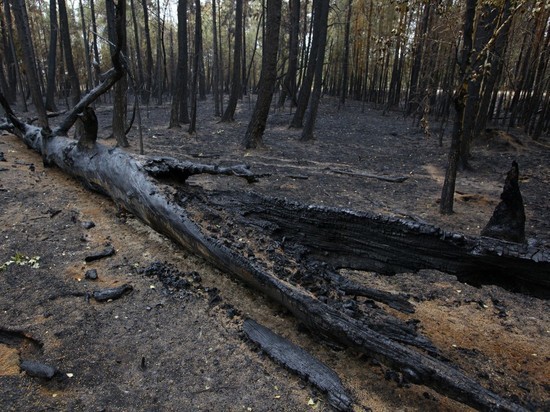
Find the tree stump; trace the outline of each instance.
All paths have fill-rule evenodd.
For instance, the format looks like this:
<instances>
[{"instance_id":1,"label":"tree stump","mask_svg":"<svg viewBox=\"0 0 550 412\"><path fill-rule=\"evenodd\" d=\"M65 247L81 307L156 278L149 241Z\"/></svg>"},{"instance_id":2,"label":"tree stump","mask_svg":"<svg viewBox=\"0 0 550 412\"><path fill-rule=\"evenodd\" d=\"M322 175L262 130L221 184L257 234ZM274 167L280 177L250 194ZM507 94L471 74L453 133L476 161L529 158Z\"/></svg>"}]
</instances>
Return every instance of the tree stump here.
<instances>
[{"instance_id":1,"label":"tree stump","mask_svg":"<svg viewBox=\"0 0 550 412\"><path fill-rule=\"evenodd\" d=\"M523 201L519 186L519 169L517 161L513 161L511 169L508 171L503 191L500 197L501 201L495 209L491 218L488 223L482 231L480 235L508 241L520 243L525 242L525 214Z\"/></svg>"}]
</instances>

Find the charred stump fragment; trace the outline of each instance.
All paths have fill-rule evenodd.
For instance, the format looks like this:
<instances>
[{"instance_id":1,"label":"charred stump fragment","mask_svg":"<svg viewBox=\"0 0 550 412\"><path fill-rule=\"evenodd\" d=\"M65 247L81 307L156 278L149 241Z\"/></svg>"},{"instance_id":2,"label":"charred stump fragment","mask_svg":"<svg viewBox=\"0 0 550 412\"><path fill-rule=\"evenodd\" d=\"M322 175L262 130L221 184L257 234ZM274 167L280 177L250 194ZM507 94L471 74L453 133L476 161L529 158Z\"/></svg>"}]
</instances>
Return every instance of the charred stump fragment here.
<instances>
[{"instance_id":1,"label":"charred stump fragment","mask_svg":"<svg viewBox=\"0 0 550 412\"><path fill-rule=\"evenodd\" d=\"M97 117L94 110L90 107L86 107L80 116L80 120L82 125L81 134L78 143L79 149L91 149L95 144L97 139L98 129L98 122Z\"/></svg>"},{"instance_id":2,"label":"charred stump fragment","mask_svg":"<svg viewBox=\"0 0 550 412\"><path fill-rule=\"evenodd\" d=\"M480 235L508 241L520 243L525 242L525 221L526 221L523 201L519 186L519 169L517 161L513 161L511 169L508 171L504 186L503 191L500 197L501 201L495 209L493 214L488 223L482 231Z\"/></svg>"}]
</instances>

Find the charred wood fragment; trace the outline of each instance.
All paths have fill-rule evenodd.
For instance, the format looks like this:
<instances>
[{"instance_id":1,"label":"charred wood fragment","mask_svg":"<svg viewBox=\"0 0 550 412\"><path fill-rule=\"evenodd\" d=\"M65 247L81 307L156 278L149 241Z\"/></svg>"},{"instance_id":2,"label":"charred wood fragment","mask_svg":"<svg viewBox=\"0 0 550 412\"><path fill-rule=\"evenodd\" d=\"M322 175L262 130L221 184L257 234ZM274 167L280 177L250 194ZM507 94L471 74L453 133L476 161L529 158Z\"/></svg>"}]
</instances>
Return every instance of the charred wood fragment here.
<instances>
[{"instance_id":1,"label":"charred wood fragment","mask_svg":"<svg viewBox=\"0 0 550 412\"><path fill-rule=\"evenodd\" d=\"M251 319L246 319L243 324L243 331L247 337L261 348L266 354L277 362L293 372L327 394L328 400L332 407L339 411L351 411L353 402L350 396L335 372L326 365L298 346L267 328Z\"/></svg>"},{"instance_id":2,"label":"charred wood fragment","mask_svg":"<svg viewBox=\"0 0 550 412\"><path fill-rule=\"evenodd\" d=\"M333 272L329 272L326 274L332 286L343 292L347 295L364 297L388 305L388 306L401 312L411 314L416 312L413 304L409 302L407 295L393 293L365 286L352 281L337 273Z\"/></svg>"},{"instance_id":3,"label":"charred wood fragment","mask_svg":"<svg viewBox=\"0 0 550 412\"><path fill-rule=\"evenodd\" d=\"M143 165L143 170L147 172L150 176L162 181L172 182L185 183L188 178L194 175L201 174L223 175L243 177L250 183L256 182L259 178L252 173L247 165L222 166L202 164L186 161L182 161L169 157L158 157L154 158L149 158Z\"/></svg>"},{"instance_id":4,"label":"charred wood fragment","mask_svg":"<svg viewBox=\"0 0 550 412\"><path fill-rule=\"evenodd\" d=\"M89 263L98 260L108 257L112 256L116 253L115 248L111 245L110 245L98 252L92 253L92 254L85 257L85 261Z\"/></svg>"},{"instance_id":5,"label":"charred wood fragment","mask_svg":"<svg viewBox=\"0 0 550 412\"><path fill-rule=\"evenodd\" d=\"M339 287L346 295L356 296L360 296L372 299L379 302L387 304L390 307L405 313L414 313L415 311L414 306L408 301L404 295L400 294L395 294L367 287L345 283Z\"/></svg>"},{"instance_id":6,"label":"charred wood fragment","mask_svg":"<svg viewBox=\"0 0 550 412\"><path fill-rule=\"evenodd\" d=\"M99 290L93 291L92 296L96 301L101 302L105 301L118 299L124 295L129 293L134 289L130 284L125 284L118 287L110 288Z\"/></svg>"},{"instance_id":7,"label":"charred wood fragment","mask_svg":"<svg viewBox=\"0 0 550 412\"><path fill-rule=\"evenodd\" d=\"M20 363L20 368L24 371L30 376L35 377L47 379L52 379L58 370L54 367L37 361L29 360L25 360Z\"/></svg>"}]
</instances>

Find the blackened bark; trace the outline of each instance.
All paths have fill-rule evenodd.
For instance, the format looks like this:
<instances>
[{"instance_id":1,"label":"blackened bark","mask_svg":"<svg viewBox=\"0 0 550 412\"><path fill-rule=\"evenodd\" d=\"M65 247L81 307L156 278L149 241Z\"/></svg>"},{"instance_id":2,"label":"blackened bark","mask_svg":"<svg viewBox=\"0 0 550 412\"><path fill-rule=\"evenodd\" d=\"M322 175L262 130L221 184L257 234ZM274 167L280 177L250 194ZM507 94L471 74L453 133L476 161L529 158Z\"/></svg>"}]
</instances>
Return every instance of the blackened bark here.
<instances>
[{"instance_id":1,"label":"blackened bark","mask_svg":"<svg viewBox=\"0 0 550 412\"><path fill-rule=\"evenodd\" d=\"M195 52L198 53L197 73L198 77L198 95L200 100L202 101L206 100L206 85L205 70L203 50L202 18L201 13L201 9L200 2L196 2L196 18L198 30L196 26L195 39ZM196 106L195 109L196 112Z\"/></svg>"},{"instance_id":2,"label":"blackened bark","mask_svg":"<svg viewBox=\"0 0 550 412\"><path fill-rule=\"evenodd\" d=\"M57 19L57 5L56 0L50 0L49 16L50 18L50 39L48 59L46 98L45 106L47 110L53 111L57 110L55 102L56 70L56 58L58 30L59 30Z\"/></svg>"},{"instance_id":3,"label":"blackened bark","mask_svg":"<svg viewBox=\"0 0 550 412\"><path fill-rule=\"evenodd\" d=\"M319 36L320 26L319 22L323 0L313 0L313 32L306 72L300 87L296 109L290 124L290 127L295 128L301 128L303 125L303 121L311 94L311 88L314 80L319 44Z\"/></svg>"},{"instance_id":4,"label":"blackened bark","mask_svg":"<svg viewBox=\"0 0 550 412\"><path fill-rule=\"evenodd\" d=\"M490 220L481 233L484 236L520 243L525 241L525 220L526 220L523 201L519 186L519 165L514 161L510 170L508 171L504 186L503 191L500 197L501 201L497 206Z\"/></svg>"},{"instance_id":5,"label":"blackened bark","mask_svg":"<svg viewBox=\"0 0 550 412\"><path fill-rule=\"evenodd\" d=\"M407 115L410 115L418 110L420 106L420 95L419 90L422 86L419 83L423 54L425 47L426 39L429 27L432 2L427 2L424 6L421 25L416 34L415 45L413 49L413 54L414 56L411 71L408 98L407 99Z\"/></svg>"},{"instance_id":6,"label":"blackened bark","mask_svg":"<svg viewBox=\"0 0 550 412\"><path fill-rule=\"evenodd\" d=\"M127 106L127 98L128 80L125 73L120 80L114 85L114 97L112 118L113 134L117 142L117 145L121 147L128 147L129 143L126 136ZM106 6L108 18L108 25L111 27L109 31L111 43L116 44L124 55L127 55L126 17L126 0L119 0L121 6L115 10L114 0L106 0ZM118 24L119 19L124 30L117 30ZM113 53L113 47L111 49Z\"/></svg>"},{"instance_id":7,"label":"blackened bark","mask_svg":"<svg viewBox=\"0 0 550 412\"><path fill-rule=\"evenodd\" d=\"M72 105L76 105L80 99L81 94L79 78L75 68L72 50L71 38L69 28L68 18L65 0L58 0L59 12L59 24L61 40L63 44L63 48L66 68L70 83L71 89L71 101Z\"/></svg>"},{"instance_id":8,"label":"blackened bark","mask_svg":"<svg viewBox=\"0 0 550 412\"><path fill-rule=\"evenodd\" d=\"M300 16L300 0L290 0L289 4L290 10L290 31L288 47L289 49L289 65L283 83L283 88L281 92L278 105L283 106L288 96L290 96L293 107L297 105L297 87L296 83L298 64L298 55Z\"/></svg>"},{"instance_id":9,"label":"blackened bark","mask_svg":"<svg viewBox=\"0 0 550 412\"><path fill-rule=\"evenodd\" d=\"M322 91L324 61L327 36L327 30L329 7L329 0L321 0L319 22L319 31L318 33L319 39L316 63L315 72L314 86L310 101L309 108L303 130L301 136L301 141L306 141L313 140L314 137L313 132L315 124Z\"/></svg>"},{"instance_id":10,"label":"blackened bark","mask_svg":"<svg viewBox=\"0 0 550 412\"><path fill-rule=\"evenodd\" d=\"M473 139L479 137L481 131L485 129L488 119L492 118L492 113L494 108L491 104L491 100L495 101L498 94L498 82L502 75L504 64L504 56L507 45L512 20L511 17L511 0L506 0L502 7L498 24L501 28L495 40L493 50L489 57L489 62L490 66L489 71L484 81L484 86L478 111L474 126Z\"/></svg>"},{"instance_id":11,"label":"blackened bark","mask_svg":"<svg viewBox=\"0 0 550 412\"><path fill-rule=\"evenodd\" d=\"M264 132L277 78L277 60L279 40L282 0L267 0L266 36L263 42L262 71L260 77L260 87L255 107L244 138L244 145L247 149L260 147L263 143L262 138Z\"/></svg>"},{"instance_id":12,"label":"blackened bark","mask_svg":"<svg viewBox=\"0 0 550 412\"><path fill-rule=\"evenodd\" d=\"M494 33L498 19L499 9L489 4L484 4L482 8L481 12L475 32L475 37L470 60L472 65L469 69L471 73L468 77L468 88L464 111L463 124L463 135L461 140L460 157L460 165L462 169L470 169L469 160L471 156L470 150L471 144L474 138L475 122L479 110L481 95L481 86L484 75L483 70L483 65L487 55L493 48L486 47Z\"/></svg>"},{"instance_id":13,"label":"blackened bark","mask_svg":"<svg viewBox=\"0 0 550 412\"><path fill-rule=\"evenodd\" d=\"M4 90L6 97L10 103L15 103L17 98L17 92L18 68L16 60L14 43L13 40L13 28L11 10L9 0L3 0L4 16L0 16L0 23L2 35L4 55L6 66L7 87ZM25 106L25 101L23 98L23 102Z\"/></svg>"},{"instance_id":14,"label":"blackened bark","mask_svg":"<svg viewBox=\"0 0 550 412\"><path fill-rule=\"evenodd\" d=\"M476 10L477 0L468 0L467 3L464 17L463 44L459 64L459 83L458 88L455 92L454 103L456 113L454 122L445 180L443 185L440 206L440 213L445 214L452 214L453 212L455 185L456 185L456 177L460 155L461 142L463 137L463 130L464 114L470 74L471 54L473 43L473 28Z\"/></svg>"},{"instance_id":15,"label":"blackened bark","mask_svg":"<svg viewBox=\"0 0 550 412\"><path fill-rule=\"evenodd\" d=\"M81 17L82 33L84 49L86 67L87 77L87 91L91 90L93 86L93 79L91 58L89 44L88 35L88 31L86 26L86 22L84 13L84 9L82 1L83 0L79 0L80 15Z\"/></svg>"},{"instance_id":16,"label":"blackened bark","mask_svg":"<svg viewBox=\"0 0 550 412\"><path fill-rule=\"evenodd\" d=\"M142 5L144 17L144 31L146 43L146 48L145 53L146 57L145 74L144 78L145 82L142 94L143 99L145 104L149 104L149 102L152 92L152 76L153 66L152 49L150 32L149 25L149 14L147 0L142 0Z\"/></svg>"},{"instance_id":17,"label":"blackened bark","mask_svg":"<svg viewBox=\"0 0 550 412\"><path fill-rule=\"evenodd\" d=\"M11 0L12 10L14 14L16 25L23 53L23 63L26 73L33 102L38 115L39 124L43 129L48 129L48 121L45 106L42 97L38 75L35 63L36 59L34 55L34 49L30 32L29 23L26 17L26 8L24 0Z\"/></svg>"},{"instance_id":18,"label":"blackened bark","mask_svg":"<svg viewBox=\"0 0 550 412\"><path fill-rule=\"evenodd\" d=\"M241 95L242 90L241 77L242 49L242 42L243 30L242 26L243 8L243 0L235 0L236 4L235 15L235 29L234 44L233 67L230 96L228 103L224 113L221 119L222 122L230 122L234 121L234 116L238 100Z\"/></svg>"},{"instance_id":19,"label":"blackened bark","mask_svg":"<svg viewBox=\"0 0 550 412\"><path fill-rule=\"evenodd\" d=\"M212 0L212 23L213 55L213 61L212 68L213 72L212 79L212 87L214 103L214 114L217 118L221 115L220 108L220 68L219 53L218 42L217 19L217 0Z\"/></svg>"},{"instance_id":20,"label":"blackened bark","mask_svg":"<svg viewBox=\"0 0 550 412\"><path fill-rule=\"evenodd\" d=\"M94 84L95 86L100 82L101 64L99 53L97 38L97 26L95 12L95 7L94 0L90 0L89 5L90 3L90 8L92 28L92 43L94 56L94 60L93 65L96 78Z\"/></svg>"},{"instance_id":21,"label":"blackened bark","mask_svg":"<svg viewBox=\"0 0 550 412\"><path fill-rule=\"evenodd\" d=\"M196 131L197 105L197 89L199 85L200 69L200 64L202 53L202 28L201 7L200 0L195 0L195 44L193 68L193 75L191 93L191 118L188 133L193 135Z\"/></svg>"},{"instance_id":22,"label":"blackened bark","mask_svg":"<svg viewBox=\"0 0 550 412\"><path fill-rule=\"evenodd\" d=\"M281 336L276 334L267 328L250 319L246 319L243 325L243 331L248 338L256 344L265 352L279 364L294 372L327 394L330 405L338 411L349 411L353 410L351 397L347 392L337 374L326 365L318 360L301 348Z\"/></svg>"},{"instance_id":23,"label":"blackened bark","mask_svg":"<svg viewBox=\"0 0 550 412\"><path fill-rule=\"evenodd\" d=\"M344 39L344 55L342 65L342 83L341 88L340 103L344 105L348 93L349 71L350 38L351 23L352 7L352 0L348 0L347 10Z\"/></svg>"},{"instance_id":24,"label":"blackened bark","mask_svg":"<svg viewBox=\"0 0 550 412\"><path fill-rule=\"evenodd\" d=\"M130 6L131 10L134 33L135 48L137 63L137 84L134 92L136 95L143 92L144 76L143 71L143 67L141 47L139 33L139 28L136 13L135 4L135 0L130 0Z\"/></svg>"},{"instance_id":25,"label":"blackened bark","mask_svg":"<svg viewBox=\"0 0 550 412\"><path fill-rule=\"evenodd\" d=\"M180 122L186 124L190 122L187 103L188 97L188 60L187 37L187 0L178 0L178 33L177 37L178 41L178 59L176 71L175 85L175 89L172 96L172 103L169 128L179 127Z\"/></svg>"}]
</instances>

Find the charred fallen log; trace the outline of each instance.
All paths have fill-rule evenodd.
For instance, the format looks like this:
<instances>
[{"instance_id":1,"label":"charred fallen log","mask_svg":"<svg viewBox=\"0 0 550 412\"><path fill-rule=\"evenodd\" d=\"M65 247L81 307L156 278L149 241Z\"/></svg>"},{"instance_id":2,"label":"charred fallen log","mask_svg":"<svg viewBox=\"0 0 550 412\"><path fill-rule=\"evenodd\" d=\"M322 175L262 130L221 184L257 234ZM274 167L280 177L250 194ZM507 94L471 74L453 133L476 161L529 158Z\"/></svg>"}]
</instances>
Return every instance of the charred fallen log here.
<instances>
[{"instance_id":1,"label":"charred fallen log","mask_svg":"<svg viewBox=\"0 0 550 412\"><path fill-rule=\"evenodd\" d=\"M286 244L293 243L303 246L302 254L329 263L334 267L373 271L389 275L404 272L414 272L424 269L434 269L456 275L458 279L475 285L496 284L544 298L550 298L550 253L547 249L484 237L476 237L445 231L429 224L365 212L302 204L284 199L269 198L251 193L238 195L238 205L233 194L221 194L212 200L237 208L242 215L241 223L265 228L275 238Z\"/></svg>"},{"instance_id":2,"label":"charred fallen log","mask_svg":"<svg viewBox=\"0 0 550 412\"><path fill-rule=\"evenodd\" d=\"M516 411L522 408L485 389L475 381L447 363L397 342L370 328L363 322L318 299L311 293L271 274L261 260L245 257L223 244L223 239L212 236L193 221L187 210L180 206L181 196L174 187L162 183L162 179L174 180L172 174L162 175L157 171L167 169L175 171L180 184L185 182L184 177L203 172L214 173L212 166L182 163L173 159L165 163L164 159L132 155L118 149L95 144L91 148L81 147L73 140L54 135L42 143L42 134L33 129L24 128L22 137L30 147L40 152L43 144L47 145L47 160L68 173L78 178L88 186L108 195L118 204L131 212L156 230L170 237L184 247L203 257L220 269L235 276L285 306L304 324L315 332L363 352L402 372L410 382L427 385L444 394L465 403L484 410L498 409ZM241 167L216 169L226 174L253 175L246 168ZM306 217L294 220L311 225L317 207L301 209L306 211ZM415 230L413 224L402 223L402 238L411 237ZM358 254L368 241L364 239L354 246ZM337 211L319 209L320 215L333 216ZM274 201L271 208L286 204L295 209L296 204ZM344 211L345 215L358 218L360 214ZM265 200L256 207L262 210L261 204L267 205L269 200ZM454 238L452 245L460 246L460 242ZM379 218L379 227L383 228L383 219ZM422 237L423 230L417 230L418 236ZM343 239L351 239L352 231ZM403 243L398 253L403 253L404 247ZM328 240L320 240L325 246ZM464 237L458 239L464 243Z\"/></svg>"}]
</instances>

